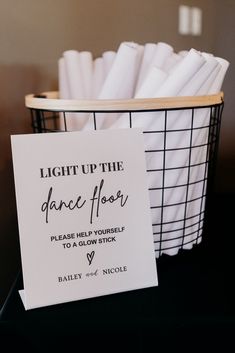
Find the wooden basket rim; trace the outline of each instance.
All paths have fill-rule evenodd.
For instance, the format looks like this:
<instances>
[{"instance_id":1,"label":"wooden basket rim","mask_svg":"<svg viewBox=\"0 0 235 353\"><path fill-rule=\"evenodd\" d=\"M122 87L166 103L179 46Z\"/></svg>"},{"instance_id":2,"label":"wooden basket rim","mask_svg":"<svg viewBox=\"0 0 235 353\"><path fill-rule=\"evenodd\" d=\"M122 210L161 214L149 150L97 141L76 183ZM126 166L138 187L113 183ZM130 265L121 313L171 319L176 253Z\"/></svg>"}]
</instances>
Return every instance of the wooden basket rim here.
<instances>
[{"instance_id":1,"label":"wooden basket rim","mask_svg":"<svg viewBox=\"0 0 235 353\"><path fill-rule=\"evenodd\" d=\"M57 91L43 92L39 95L30 94L25 96L25 104L27 108L52 111L129 111L159 110L172 109L206 107L216 105L223 103L224 95L222 91L217 94L202 96L187 96L173 97L153 98L118 100L71 100L59 99L59 95Z\"/></svg>"}]
</instances>

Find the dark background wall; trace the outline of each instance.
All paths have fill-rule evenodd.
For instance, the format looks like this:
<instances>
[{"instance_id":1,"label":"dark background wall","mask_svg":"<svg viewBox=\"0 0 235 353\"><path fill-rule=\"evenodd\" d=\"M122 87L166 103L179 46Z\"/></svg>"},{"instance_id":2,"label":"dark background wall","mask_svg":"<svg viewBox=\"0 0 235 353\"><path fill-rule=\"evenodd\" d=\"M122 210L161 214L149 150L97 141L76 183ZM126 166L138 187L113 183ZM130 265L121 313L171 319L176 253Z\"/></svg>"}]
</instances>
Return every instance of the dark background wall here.
<instances>
[{"instance_id":1,"label":"dark background wall","mask_svg":"<svg viewBox=\"0 0 235 353\"><path fill-rule=\"evenodd\" d=\"M19 266L20 260L12 167L10 144L10 135L14 134L31 132L29 114L24 105L24 96L29 93L35 93L43 91L57 90L57 60L66 49L89 50L96 56L109 49L117 50L119 43L125 40L135 41L140 43L165 41L172 45L176 51L193 47L199 50L211 52L228 59L231 63L224 86L226 104L223 119L216 184L217 190L222 191L234 191L234 162L235 158L234 123L233 113L235 105L233 97L234 86L235 30L234 24L235 8L235 0L184 0L183 5L198 6L203 10L203 31L200 37L184 36L178 35L178 6L183 3L178 0L121 0L117 1L103 0L43 0L39 2L28 0L1 0L0 9L0 223L1 227L0 236L0 306L3 301Z\"/></svg>"},{"instance_id":2,"label":"dark background wall","mask_svg":"<svg viewBox=\"0 0 235 353\"><path fill-rule=\"evenodd\" d=\"M223 115L221 134L220 140L219 157L217 166L216 183L217 190L227 192L235 191L235 101L234 97L235 91L235 47L233 43L235 43L235 0L227 0L225 1L216 1L216 20L214 44L216 54L225 58L230 62L230 66L224 82L223 88L225 95L225 105Z\"/></svg>"}]
</instances>

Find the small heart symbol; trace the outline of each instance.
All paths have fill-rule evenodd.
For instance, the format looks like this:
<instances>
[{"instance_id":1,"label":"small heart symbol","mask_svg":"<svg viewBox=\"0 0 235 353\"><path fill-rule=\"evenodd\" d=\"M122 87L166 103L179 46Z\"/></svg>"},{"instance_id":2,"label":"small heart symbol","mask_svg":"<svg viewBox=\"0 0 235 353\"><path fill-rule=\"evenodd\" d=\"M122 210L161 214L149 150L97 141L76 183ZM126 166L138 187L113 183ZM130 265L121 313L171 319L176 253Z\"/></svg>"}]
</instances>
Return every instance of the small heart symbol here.
<instances>
[{"instance_id":1,"label":"small heart symbol","mask_svg":"<svg viewBox=\"0 0 235 353\"><path fill-rule=\"evenodd\" d=\"M89 264L90 266L91 264L95 254L95 251L90 252L92 253L87 253L87 257Z\"/></svg>"}]
</instances>

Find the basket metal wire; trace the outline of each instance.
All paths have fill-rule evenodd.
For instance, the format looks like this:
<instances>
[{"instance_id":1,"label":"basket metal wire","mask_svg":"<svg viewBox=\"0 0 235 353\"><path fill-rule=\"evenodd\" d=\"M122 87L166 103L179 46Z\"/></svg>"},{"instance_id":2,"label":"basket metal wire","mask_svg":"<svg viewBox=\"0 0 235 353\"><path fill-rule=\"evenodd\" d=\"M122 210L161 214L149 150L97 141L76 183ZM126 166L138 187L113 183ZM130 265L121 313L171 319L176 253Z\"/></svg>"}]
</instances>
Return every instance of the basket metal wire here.
<instances>
[{"instance_id":1,"label":"basket metal wire","mask_svg":"<svg viewBox=\"0 0 235 353\"><path fill-rule=\"evenodd\" d=\"M152 99L121 101L76 101L60 100L55 92L48 92L38 96L32 95L26 96L26 106L31 110L31 120L34 133L44 133L69 131L69 119L79 119L79 114L89 113L94 130L99 129L99 115L105 113L106 118L114 113L125 114L126 127L131 128L135 127L135 119L141 114L147 120L150 115L161 121L157 129L143 129L144 137L147 142L145 151L146 155L147 173L149 181L149 190L155 253L157 258L163 254L176 255L180 249L190 249L202 240L207 208L206 203L213 185L220 132L221 119L223 108L223 94L200 97L185 97L165 99ZM172 124L173 119L180 121L180 117L184 119L184 124Z\"/></svg>"}]
</instances>

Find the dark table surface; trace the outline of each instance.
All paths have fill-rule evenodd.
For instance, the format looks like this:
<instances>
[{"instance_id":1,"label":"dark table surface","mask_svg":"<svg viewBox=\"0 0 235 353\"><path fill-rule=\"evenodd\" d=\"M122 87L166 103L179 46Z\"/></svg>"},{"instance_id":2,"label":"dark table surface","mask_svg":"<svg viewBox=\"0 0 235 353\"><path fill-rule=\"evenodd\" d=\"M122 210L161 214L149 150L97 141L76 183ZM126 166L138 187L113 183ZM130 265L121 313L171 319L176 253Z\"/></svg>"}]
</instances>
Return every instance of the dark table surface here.
<instances>
[{"instance_id":1,"label":"dark table surface","mask_svg":"<svg viewBox=\"0 0 235 353\"><path fill-rule=\"evenodd\" d=\"M235 236L233 225L234 214L233 195L213 195L207 208L208 212L202 243L191 250L181 252L176 256L162 256L157 262L159 287L144 289L47 307L33 310L25 311L17 291L22 288L22 280L20 272L0 313L0 345L6 344L9 352L16 345L17 349L23 349L30 352L47 352L60 351L91 352L95 351L110 352L163 352L177 350L188 352L211 350L216 348L223 352L235 352L235 304L234 277L235 254L234 250Z\"/></svg>"}]
</instances>

